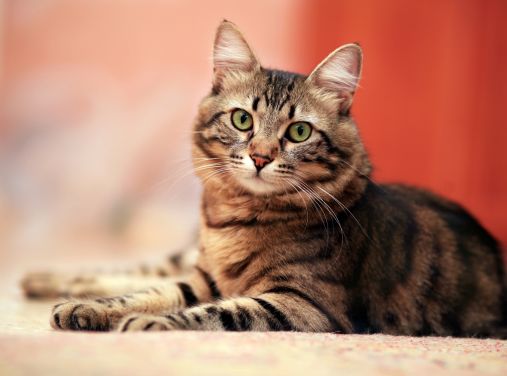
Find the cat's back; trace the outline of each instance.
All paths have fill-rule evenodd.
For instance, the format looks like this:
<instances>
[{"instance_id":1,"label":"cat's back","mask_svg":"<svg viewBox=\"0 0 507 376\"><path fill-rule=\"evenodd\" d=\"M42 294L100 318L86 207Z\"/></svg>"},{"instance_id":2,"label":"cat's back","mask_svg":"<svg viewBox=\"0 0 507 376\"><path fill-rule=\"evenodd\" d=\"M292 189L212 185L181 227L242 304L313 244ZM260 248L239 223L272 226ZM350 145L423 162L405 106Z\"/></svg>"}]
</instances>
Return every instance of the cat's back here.
<instances>
[{"instance_id":1,"label":"cat's back","mask_svg":"<svg viewBox=\"0 0 507 376\"><path fill-rule=\"evenodd\" d=\"M378 187L395 203L402 203L411 207L429 210L433 212L444 222L446 227L458 237L462 239L474 239L488 248L494 250L499 250L499 245L495 238L485 228L467 209L455 202L427 190L421 188L400 184L383 184Z\"/></svg>"},{"instance_id":2,"label":"cat's back","mask_svg":"<svg viewBox=\"0 0 507 376\"><path fill-rule=\"evenodd\" d=\"M370 185L356 211L357 217L366 223L374 250L365 260L365 265L383 265L383 271L374 273L380 279L374 283L382 287L370 287L369 299L372 307L405 304L415 317L419 316L420 323L406 333L438 333L444 335L494 335L493 329L506 324L507 315L504 265L500 247L494 237L465 209L456 203L423 189L397 184ZM386 319L390 314L378 312L378 320L385 331ZM373 275L373 266L368 277Z\"/></svg>"},{"instance_id":3,"label":"cat's back","mask_svg":"<svg viewBox=\"0 0 507 376\"><path fill-rule=\"evenodd\" d=\"M453 201L422 188L399 184L382 184L367 188L368 202L376 208L369 210L377 214L383 213L380 221L396 220L395 225L401 227L408 226L403 229L407 232L419 233L431 238L436 245L440 244L439 252L448 251L453 248L463 261L471 261L478 257L490 255L496 264L494 268L503 273L504 265L500 245L494 237L469 211L459 204Z\"/></svg>"}]
</instances>

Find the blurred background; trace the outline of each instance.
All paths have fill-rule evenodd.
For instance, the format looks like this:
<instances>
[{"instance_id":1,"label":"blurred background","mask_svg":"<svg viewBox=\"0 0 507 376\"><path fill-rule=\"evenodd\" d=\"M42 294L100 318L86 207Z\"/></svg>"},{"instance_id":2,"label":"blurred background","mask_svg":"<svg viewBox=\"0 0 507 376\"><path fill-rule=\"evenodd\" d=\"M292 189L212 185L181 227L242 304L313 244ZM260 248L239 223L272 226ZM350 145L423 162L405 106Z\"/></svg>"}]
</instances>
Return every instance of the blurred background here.
<instances>
[{"instance_id":1,"label":"blurred background","mask_svg":"<svg viewBox=\"0 0 507 376\"><path fill-rule=\"evenodd\" d=\"M263 65L307 73L332 50L346 42L360 42L365 54L363 77L353 110L375 166L375 179L417 184L447 196L467 206L503 243L507 245L507 121L507 1L501 0L378 0L335 1L313 0L201 1L193 0L5 0L0 3L0 271L1 275L18 274L24 270L76 263L80 266L99 262L156 257L185 243L195 231L198 216L199 184L190 171L190 131L199 100L209 91L212 70L211 53L215 28L224 17L238 24Z\"/></svg>"}]
</instances>

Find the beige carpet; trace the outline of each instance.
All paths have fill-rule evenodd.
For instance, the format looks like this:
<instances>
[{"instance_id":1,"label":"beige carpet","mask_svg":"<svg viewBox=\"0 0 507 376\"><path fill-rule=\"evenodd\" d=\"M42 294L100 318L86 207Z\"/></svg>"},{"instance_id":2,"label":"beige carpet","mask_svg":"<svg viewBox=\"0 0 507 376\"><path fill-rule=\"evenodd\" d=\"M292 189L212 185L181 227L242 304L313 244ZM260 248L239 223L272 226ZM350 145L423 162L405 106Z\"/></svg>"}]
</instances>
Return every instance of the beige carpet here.
<instances>
[{"instance_id":1,"label":"beige carpet","mask_svg":"<svg viewBox=\"0 0 507 376\"><path fill-rule=\"evenodd\" d=\"M67 374L100 375L277 375L435 375L446 374L477 375L507 375L507 341L470 339L436 338L415 338L374 335L306 334L294 333L242 333L174 332L121 334L117 333L61 333L52 331L48 324L50 302L27 302L21 299L17 293L9 293L0 298L0 375L54 375Z\"/></svg>"}]
</instances>

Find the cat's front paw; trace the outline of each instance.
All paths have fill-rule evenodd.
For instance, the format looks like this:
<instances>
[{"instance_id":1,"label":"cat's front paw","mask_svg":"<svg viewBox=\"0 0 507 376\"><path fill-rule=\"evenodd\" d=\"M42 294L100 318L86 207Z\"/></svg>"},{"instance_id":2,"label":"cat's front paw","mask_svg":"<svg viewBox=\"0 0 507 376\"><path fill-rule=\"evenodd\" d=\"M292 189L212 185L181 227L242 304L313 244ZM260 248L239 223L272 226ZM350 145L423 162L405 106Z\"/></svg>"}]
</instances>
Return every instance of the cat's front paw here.
<instances>
[{"instance_id":1,"label":"cat's front paw","mask_svg":"<svg viewBox=\"0 0 507 376\"><path fill-rule=\"evenodd\" d=\"M110 330L111 322L107 309L102 305L92 302L67 302L54 306L51 316L50 323L54 329L65 330L105 331Z\"/></svg>"},{"instance_id":2,"label":"cat's front paw","mask_svg":"<svg viewBox=\"0 0 507 376\"><path fill-rule=\"evenodd\" d=\"M139 331L165 331L183 329L178 327L177 323L164 316L147 315L143 314L134 314L124 318L119 324L117 330L122 332Z\"/></svg>"}]
</instances>

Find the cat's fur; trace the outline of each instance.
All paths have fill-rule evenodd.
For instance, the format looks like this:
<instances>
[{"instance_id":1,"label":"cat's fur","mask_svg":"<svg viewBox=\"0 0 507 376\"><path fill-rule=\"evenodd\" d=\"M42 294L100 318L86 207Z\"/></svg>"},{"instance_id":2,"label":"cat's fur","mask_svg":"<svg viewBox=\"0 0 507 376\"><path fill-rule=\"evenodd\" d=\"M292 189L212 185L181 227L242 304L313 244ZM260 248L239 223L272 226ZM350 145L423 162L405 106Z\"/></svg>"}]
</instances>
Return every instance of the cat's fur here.
<instances>
[{"instance_id":1,"label":"cat's fur","mask_svg":"<svg viewBox=\"0 0 507 376\"><path fill-rule=\"evenodd\" d=\"M506 291L502 258L498 243L474 218L458 205L422 190L399 185L378 185L370 180L371 165L349 111L361 71L362 51L356 44L346 45L333 52L308 77L261 67L245 40L233 24L224 20L218 29L215 44L213 89L200 106L193 137L193 157L196 172L204 183L197 265L178 282L159 283L140 291L114 297L69 301L55 306L50 323L55 329L86 330L212 330L263 331L270 330L418 335L504 336L507 317ZM299 143L291 142L284 136L289 125L298 121L310 122L313 128L310 139ZM253 119L253 130L243 132L231 125L231 112L238 108L248 111ZM84 292L110 295L118 291L93 276L84 290L79 280L70 280ZM32 295L55 295L55 288L40 289L46 276L30 276L24 282L25 290ZM262 169L256 168L257 158L266 164ZM165 275L170 269L158 269L155 274ZM169 264L181 264L177 256Z\"/></svg>"}]
</instances>

